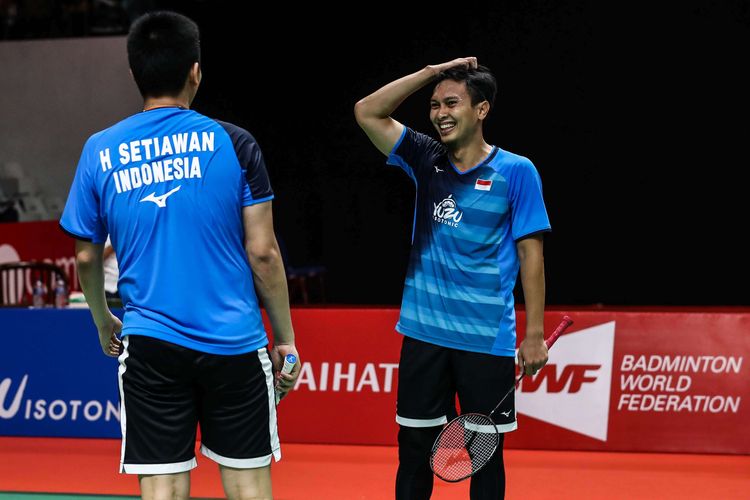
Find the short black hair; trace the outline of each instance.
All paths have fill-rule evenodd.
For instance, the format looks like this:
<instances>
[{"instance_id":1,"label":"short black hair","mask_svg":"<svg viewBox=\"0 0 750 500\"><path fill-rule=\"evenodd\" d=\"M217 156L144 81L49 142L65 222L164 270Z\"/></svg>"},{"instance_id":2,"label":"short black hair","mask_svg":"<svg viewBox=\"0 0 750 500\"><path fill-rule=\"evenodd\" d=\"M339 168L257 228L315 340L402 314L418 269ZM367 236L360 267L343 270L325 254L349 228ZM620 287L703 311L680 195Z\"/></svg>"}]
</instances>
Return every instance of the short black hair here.
<instances>
[{"instance_id":1,"label":"short black hair","mask_svg":"<svg viewBox=\"0 0 750 500\"><path fill-rule=\"evenodd\" d=\"M127 40L127 49L130 68L142 97L176 96L182 89L193 64L200 61L200 38L197 24L185 16L174 12L158 11L145 14L134 21L130 29Z\"/></svg>"},{"instance_id":2,"label":"short black hair","mask_svg":"<svg viewBox=\"0 0 750 500\"><path fill-rule=\"evenodd\" d=\"M436 81L436 85L445 80L451 80L459 82L465 82L467 90L471 99L471 104L475 105L485 100L489 102L491 108L493 106L497 92L497 82L489 68L480 65L475 69L471 69L456 67L447 70L440 73Z\"/></svg>"}]
</instances>

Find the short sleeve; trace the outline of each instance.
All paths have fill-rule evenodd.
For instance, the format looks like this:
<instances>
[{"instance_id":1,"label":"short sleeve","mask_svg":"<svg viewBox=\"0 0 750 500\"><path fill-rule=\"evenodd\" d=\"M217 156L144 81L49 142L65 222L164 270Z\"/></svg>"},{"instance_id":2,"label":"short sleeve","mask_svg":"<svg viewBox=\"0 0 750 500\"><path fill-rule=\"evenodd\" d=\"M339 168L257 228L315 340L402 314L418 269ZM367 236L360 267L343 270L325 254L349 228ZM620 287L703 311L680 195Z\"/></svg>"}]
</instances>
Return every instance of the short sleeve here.
<instances>
[{"instance_id":1,"label":"short sleeve","mask_svg":"<svg viewBox=\"0 0 750 500\"><path fill-rule=\"evenodd\" d=\"M398 142L394 146L386 161L388 165L398 166L406 172L409 176L413 178L423 172L431 171L435 159L442 153L443 147L438 141L424 134L417 132L410 128L404 126L404 130Z\"/></svg>"},{"instance_id":2,"label":"short sleeve","mask_svg":"<svg viewBox=\"0 0 750 500\"><path fill-rule=\"evenodd\" d=\"M263 156L260 148L255 140L248 141L243 152L238 151L238 157L243 168L247 186L247 191L243 198L243 206L246 206L273 199L273 192Z\"/></svg>"},{"instance_id":3,"label":"short sleeve","mask_svg":"<svg viewBox=\"0 0 750 500\"><path fill-rule=\"evenodd\" d=\"M237 158L241 168L244 181L242 188L242 206L247 206L271 200L274 196L263 155L255 138L246 130L228 122L216 121L223 127L230 137Z\"/></svg>"},{"instance_id":4,"label":"short sleeve","mask_svg":"<svg viewBox=\"0 0 750 500\"><path fill-rule=\"evenodd\" d=\"M100 198L95 181L95 169L99 168L97 162L93 161L92 142L90 138L83 149L63 212L60 221L61 228L67 233L76 238L94 243L102 243L106 241L108 233L101 216L100 203Z\"/></svg>"},{"instance_id":5,"label":"short sleeve","mask_svg":"<svg viewBox=\"0 0 750 500\"><path fill-rule=\"evenodd\" d=\"M551 228L543 197L541 180L537 171L532 162L525 158L513 168L509 190L509 194L511 209L511 227L513 240L518 240L535 233L549 231Z\"/></svg>"}]
</instances>

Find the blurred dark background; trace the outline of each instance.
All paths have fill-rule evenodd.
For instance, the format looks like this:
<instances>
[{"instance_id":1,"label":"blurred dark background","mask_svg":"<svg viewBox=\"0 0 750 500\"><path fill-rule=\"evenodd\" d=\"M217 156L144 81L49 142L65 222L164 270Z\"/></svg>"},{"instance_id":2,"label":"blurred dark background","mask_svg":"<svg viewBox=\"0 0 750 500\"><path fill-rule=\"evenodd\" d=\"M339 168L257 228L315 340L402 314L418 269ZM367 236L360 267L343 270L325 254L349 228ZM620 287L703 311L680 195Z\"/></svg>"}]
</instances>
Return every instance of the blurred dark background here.
<instances>
[{"instance_id":1,"label":"blurred dark background","mask_svg":"<svg viewBox=\"0 0 750 500\"><path fill-rule=\"evenodd\" d=\"M296 6L281 2L261 8L245 2L205 1L71 1L47 2L0 0L3 39L124 35L131 20L146 9L172 9L192 17L202 29L203 85L193 106L198 112L248 128L262 146L274 188L276 225L293 265L324 265L328 302L350 304L399 304L410 244L414 185L400 170L388 166L356 125L352 111L355 101L390 81L425 66L472 54L495 72L501 89L484 131L488 142L532 159L540 173L553 229L545 241L548 305L748 305L750 301L746 288L750 277L745 240L748 210L746 145L750 136L747 65L750 36L750 3L743 1L688 1L665 6L541 0L425 5L347 4L335 8L321 3ZM429 89L424 89L406 101L394 116L411 127L431 134L428 112Z\"/></svg>"}]
</instances>

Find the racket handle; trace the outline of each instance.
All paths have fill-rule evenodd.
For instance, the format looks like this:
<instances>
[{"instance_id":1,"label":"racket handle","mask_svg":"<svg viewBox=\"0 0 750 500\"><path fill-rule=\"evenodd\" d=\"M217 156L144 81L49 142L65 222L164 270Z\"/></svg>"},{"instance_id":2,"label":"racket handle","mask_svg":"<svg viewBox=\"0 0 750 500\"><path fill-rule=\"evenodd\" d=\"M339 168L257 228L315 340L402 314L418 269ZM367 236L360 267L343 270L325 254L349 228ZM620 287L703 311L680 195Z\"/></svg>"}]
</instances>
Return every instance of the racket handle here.
<instances>
[{"instance_id":1,"label":"racket handle","mask_svg":"<svg viewBox=\"0 0 750 500\"><path fill-rule=\"evenodd\" d=\"M559 337L569 326L573 324L573 320L568 316L566 314L561 322L550 336L544 341L548 349L552 347ZM525 375L525 371L523 367L521 367L521 374L515 381L514 385L507 391L500 401L488 415L490 418L494 413L500 407L506 398L513 392Z\"/></svg>"},{"instance_id":2,"label":"racket handle","mask_svg":"<svg viewBox=\"0 0 750 500\"><path fill-rule=\"evenodd\" d=\"M284 359L284 363L281 370L281 373L292 373L293 368L297 361L295 354L287 354ZM275 396L275 400L277 405L279 404L280 400L280 394L277 392Z\"/></svg>"},{"instance_id":3,"label":"racket handle","mask_svg":"<svg viewBox=\"0 0 750 500\"><path fill-rule=\"evenodd\" d=\"M561 322L550 336L550 337L545 340L545 343L548 349L552 347L559 337L569 326L573 324L573 320L569 316L565 315Z\"/></svg>"},{"instance_id":4,"label":"racket handle","mask_svg":"<svg viewBox=\"0 0 750 500\"><path fill-rule=\"evenodd\" d=\"M291 373L296 362L296 356L293 354L287 354L284 359L284 362L281 371L283 373Z\"/></svg>"}]
</instances>

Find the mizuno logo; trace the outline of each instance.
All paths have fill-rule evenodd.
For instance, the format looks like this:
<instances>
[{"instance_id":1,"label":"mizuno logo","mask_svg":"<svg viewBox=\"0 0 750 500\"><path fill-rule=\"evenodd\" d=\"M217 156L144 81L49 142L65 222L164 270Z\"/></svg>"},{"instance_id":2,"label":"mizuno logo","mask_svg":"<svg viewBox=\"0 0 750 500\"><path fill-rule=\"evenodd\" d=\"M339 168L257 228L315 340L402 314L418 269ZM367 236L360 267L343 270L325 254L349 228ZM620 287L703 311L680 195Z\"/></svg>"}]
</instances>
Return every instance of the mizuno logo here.
<instances>
[{"instance_id":1,"label":"mizuno logo","mask_svg":"<svg viewBox=\"0 0 750 500\"><path fill-rule=\"evenodd\" d=\"M441 169L436 165L434 165L434 166L436 173L439 173L444 171L445 170Z\"/></svg>"},{"instance_id":2,"label":"mizuno logo","mask_svg":"<svg viewBox=\"0 0 750 500\"><path fill-rule=\"evenodd\" d=\"M149 201L154 202L158 207L163 208L166 206L166 199L173 194L179 190L181 186L177 186L177 187L162 195L156 196L154 191L147 196L140 200L140 202Z\"/></svg>"},{"instance_id":3,"label":"mizuno logo","mask_svg":"<svg viewBox=\"0 0 750 500\"><path fill-rule=\"evenodd\" d=\"M510 413L513 410L509 410L505 412L500 412L503 416L508 417Z\"/></svg>"}]
</instances>

